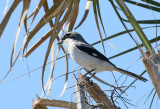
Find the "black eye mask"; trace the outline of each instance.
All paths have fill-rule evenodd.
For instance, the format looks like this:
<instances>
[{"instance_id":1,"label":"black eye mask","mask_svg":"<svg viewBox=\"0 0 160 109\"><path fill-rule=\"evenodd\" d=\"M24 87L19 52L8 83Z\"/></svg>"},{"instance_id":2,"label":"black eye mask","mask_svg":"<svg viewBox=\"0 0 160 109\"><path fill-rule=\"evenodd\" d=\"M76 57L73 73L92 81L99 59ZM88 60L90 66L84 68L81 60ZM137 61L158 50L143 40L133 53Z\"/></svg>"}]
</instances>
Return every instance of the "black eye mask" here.
<instances>
[{"instance_id":1,"label":"black eye mask","mask_svg":"<svg viewBox=\"0 0 160 109\"><path fill-rule=\"evenodd\" d=\"M74 35L69 33L68 33L64 35L61 40L64 40L68 38L73 39L74 37Z\"/></svg>"}]
</instances>

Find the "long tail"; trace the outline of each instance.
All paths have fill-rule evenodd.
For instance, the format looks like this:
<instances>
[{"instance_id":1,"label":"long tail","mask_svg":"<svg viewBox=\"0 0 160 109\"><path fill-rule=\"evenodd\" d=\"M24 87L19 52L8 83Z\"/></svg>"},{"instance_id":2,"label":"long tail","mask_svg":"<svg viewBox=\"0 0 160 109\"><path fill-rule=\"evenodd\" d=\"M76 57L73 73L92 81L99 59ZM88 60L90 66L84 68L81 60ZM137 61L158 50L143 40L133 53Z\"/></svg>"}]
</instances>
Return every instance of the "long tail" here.
<instances>
[{"instance_id":1,"label":"long tail","mask_svg":"<svg viewBox=\"0 0 160 109\"><path fill-rule=\"evenodd\" d=\"M148 81L147 79L140 76L131 72L118 68L115 70L118 72L120 72L124 74L132 77L145 82Z\"/></svg>"}]
</instances>

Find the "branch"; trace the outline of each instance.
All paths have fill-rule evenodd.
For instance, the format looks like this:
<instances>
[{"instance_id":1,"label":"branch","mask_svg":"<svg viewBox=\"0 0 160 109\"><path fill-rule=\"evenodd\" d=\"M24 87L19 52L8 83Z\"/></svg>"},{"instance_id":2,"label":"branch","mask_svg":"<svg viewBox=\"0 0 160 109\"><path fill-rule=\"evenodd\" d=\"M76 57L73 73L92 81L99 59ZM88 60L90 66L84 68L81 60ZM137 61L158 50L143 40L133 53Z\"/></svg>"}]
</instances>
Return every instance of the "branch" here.
<instances>
[{"instance_id":1,"label":"branch","mask_svg":"<svg viewBox=\"0 0 160 109\"><path fill-rule=\"evenodd\" d=\"M146 52L146 54L147 56L142 59L142 61L147 71L149 76L152 81L152 83L154 87L159 98L160 101L160 52L156 53L158 54L155 53L151 55L148 53L148 56Z\"/></svg>"},{"instance_id":2,"label":"branch","mask_svg":"<svg viewBox=\"0 0 160 109\"><path fill-rule=\"evenodd\" d=\"M47 109L46 105L47 106L58 107L65 108L76 109L76 103L70 102L59 100L52 100L54 99L51 100L47 99L43 99L38 97L37 99L33 101L32 106L33 109Z\"/></svg>"},{"instance_id":3,"label":"branch","mask_svg":"<svg viewBox=\"0 0 160 109\"><path fill-rule=\"evenodd\" d=\"M82 85L84 86L82 86L78 84L75 85L76 95L77 105L77 109L88 109L89 107L88 102L87 99L88 101L86 94L86 86Z\"/></svg>"},{"instance_id":4,"label":"branch","mask_svg":"<svg viewBox=\"0 0 160 109\"><path fill-rule=\"evenodd\" d=\"M107 96L100 88L97 84L92 82L93 81L88 80L87 77L84 76L80 74L79 77L79 81L78 81L80 85L86 85L87 89L87 91L90 95L95 101L98 105L101 105L101 108L103 104L103 109L120 109L114 105Z\"/></svg>"}]
</instances>

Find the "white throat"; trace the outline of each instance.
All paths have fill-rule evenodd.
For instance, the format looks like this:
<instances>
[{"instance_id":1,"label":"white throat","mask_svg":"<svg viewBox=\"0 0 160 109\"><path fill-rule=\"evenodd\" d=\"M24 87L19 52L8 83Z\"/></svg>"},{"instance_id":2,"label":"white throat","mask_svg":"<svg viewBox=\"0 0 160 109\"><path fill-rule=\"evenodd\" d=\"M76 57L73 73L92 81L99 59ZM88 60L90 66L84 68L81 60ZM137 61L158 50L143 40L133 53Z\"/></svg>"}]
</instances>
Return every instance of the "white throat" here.
<instances>
[{"instance_id":1,"label":"white throat","mask_svg":"<svg viewBox=\"0 0 160 109\"><path fill-rule=\"evenodd\" d=\"M68 45L75 41L72 40L74 39L65 39L63 42L63 43L66 47L70 46Z\"/></svg>"}]
</instances>

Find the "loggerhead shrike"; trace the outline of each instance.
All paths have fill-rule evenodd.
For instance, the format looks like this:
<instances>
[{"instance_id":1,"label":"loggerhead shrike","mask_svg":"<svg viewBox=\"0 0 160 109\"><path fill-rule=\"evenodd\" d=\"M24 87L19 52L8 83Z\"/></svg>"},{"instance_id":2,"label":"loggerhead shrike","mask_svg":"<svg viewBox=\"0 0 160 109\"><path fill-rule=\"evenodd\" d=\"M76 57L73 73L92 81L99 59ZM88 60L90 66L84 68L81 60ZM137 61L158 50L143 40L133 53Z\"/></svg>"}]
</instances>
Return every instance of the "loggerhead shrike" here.
<instances>
[{"instance_id":1,"label":"loggerhead shrike","mask_svg":"<svg viewBox=\"0 0 160 109\"><path fill-rule=\"evenodd\" d=\"M61 39L58 43L58 44L62 44L62 43L66 46L69 53L76 63L83 67L85 69L91 72L92 71L94 71L96 73L104 71L113 71L120 72L124 74L132 77L145 82L148 80L144 78L139 76L139 75L133 73L122 69L117 67L112 63L109 61L107 57L106 57L93 47L85 41L81 35L79 33L75 32L69 32L65 34L64 34Z\"/></svg>"}]
</instances>

